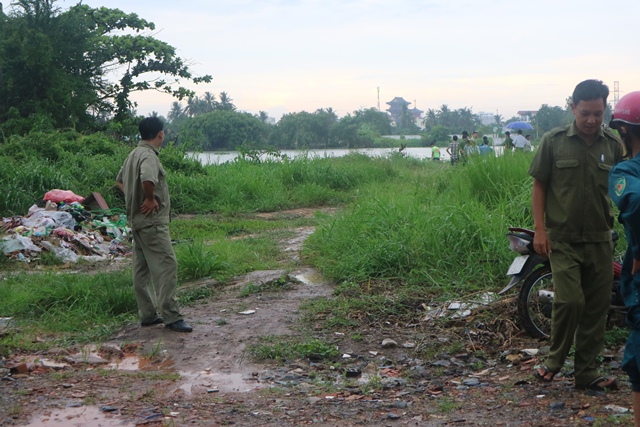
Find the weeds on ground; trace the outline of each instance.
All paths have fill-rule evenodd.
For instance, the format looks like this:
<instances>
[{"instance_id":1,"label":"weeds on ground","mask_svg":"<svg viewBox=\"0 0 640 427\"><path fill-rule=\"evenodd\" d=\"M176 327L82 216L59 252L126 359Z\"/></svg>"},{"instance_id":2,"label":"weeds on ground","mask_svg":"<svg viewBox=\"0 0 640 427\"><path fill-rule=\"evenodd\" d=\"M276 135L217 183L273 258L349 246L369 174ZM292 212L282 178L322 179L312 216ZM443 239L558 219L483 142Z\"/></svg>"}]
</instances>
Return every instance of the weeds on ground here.
<instances>
[{"instance_id":1,"label":"weeds on ground","mask_svg":"<svg viewBox=\"0 0 640 427\"><path fill-rule=\"evenodd\" d=\"M291 337L279 336L271 336L267 337L263 337L260 344L253 344L248 347L249 353L254 360L273 360L282 361L300 358L305 358L330 359L338 356L339 352L334 344L321 341L322 340L308 338L302 341L299 341Z\"/></svg>"},{"instance_id":2,"label":"weeds on ground","mask_svg":"<svg viewBox=\"0 0 640 427\"><path fill-rule=\"evenodd\" d=\"M290 289L294 286L286 275L283 275L278 279L261 284L249 283L243 287L240 291L239 297L244 298L254 294L269 292L277 292L286 290Z\"/></svg>"}]
</instances>

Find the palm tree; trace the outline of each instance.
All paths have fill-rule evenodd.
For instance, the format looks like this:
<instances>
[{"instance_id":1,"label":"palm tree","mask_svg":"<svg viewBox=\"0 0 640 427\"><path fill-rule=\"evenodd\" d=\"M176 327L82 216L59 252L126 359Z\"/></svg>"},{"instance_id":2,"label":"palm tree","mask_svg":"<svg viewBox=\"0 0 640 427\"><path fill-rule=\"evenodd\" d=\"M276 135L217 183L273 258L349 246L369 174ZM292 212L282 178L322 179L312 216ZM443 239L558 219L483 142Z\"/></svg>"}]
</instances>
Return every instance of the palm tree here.
<instances>
[{"instance_id":1,"label":"palm tree","mask_svg":"<svg viewBox=\"0 0 640 427\"><path fill-rule=\"evenodd\" d=\"M203 96L202 101L203 113L210 112L215 110L217 106L217 103L215 95L208 91L206 91Z\"/></svg>"},{"instance_id":2,"label":"palm tree","mask_svg":"<svg viewBox=\"0 0 640 427\"><path fill-rule=\"evenodd\" d=\"M178 120L179 120L185 116L182 106L178 101L174 101L172 104L171 109L168 114L167 116L170 122L174 122Z\"/></svg>"},{"instance_id":3,"label":"palm tree","mask_svg":"<svg viewBox=\"0 0 640 427\"><path fill-rule=\"evenodd\" d=\"M218 104L218 109L222 110L235 111L236 107L235 106L232 102L233 101L226 92L221 92L220 95L220 101Z\"/></svg>"},{"instance_id":4,"label":"palm tree","mask_svg":"<svg viewBox=\"0 0 640 427\"><path fill-rule=\"evenodd\" d=\"M267 112L263 111L259 111L258 118L264 123L266 123L269 117Z\"/></svg>"}]
</instances>

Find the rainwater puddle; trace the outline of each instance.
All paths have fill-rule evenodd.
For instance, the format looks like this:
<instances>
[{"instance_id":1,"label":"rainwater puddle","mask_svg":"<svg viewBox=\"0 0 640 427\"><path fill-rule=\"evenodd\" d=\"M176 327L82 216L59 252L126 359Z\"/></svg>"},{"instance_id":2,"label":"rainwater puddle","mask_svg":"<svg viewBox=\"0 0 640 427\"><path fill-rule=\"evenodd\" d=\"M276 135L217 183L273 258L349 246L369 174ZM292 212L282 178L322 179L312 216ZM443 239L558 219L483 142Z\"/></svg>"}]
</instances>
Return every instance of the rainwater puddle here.
<instances>
[{"instance_id":1,"label":"rainwater puddle","mask_svg":"<svg viewBox=\"0 0 640 427\"><path fill-rule=\"evenodd\" d=\"M177 372L181 377L179 388L184 391L187 395L193 395L205 393L228 392L247 392L265 387L254 376L237 373L227 373L213 372L206 370L199 372L193 372L179 371L175 369L174 362L169 358L162 361L152 360L135 356L128 356L118 362L110 364L109 368L114 370L133 371L154 371Z\"/></svg>"},{"instance_id":2,"label":"rainwater puddle","mask_svg":"<svg viewBox=\"0 0 640 427\"><path fill-rule=\"evenodd\" d=\"M248 392L259 389L264 388L265 384L260 383L256 378L238 373L232 373L228 374L216 372L203 371L198 373L188 372L180 372L183 381L180 387L187 395L191 395L204 393L227 392Z\"/></svg>"},{"instance_id":3,"label":"rainwater puddle","mask_svg":"<svg viewBox=\"0 0 640 427\"><path fill-rule=\"evenodd\" d=\"M137 356L127 356L120 361L109 364L109 368L113 370L132 371L140 370L141 371L153 371L157 370L164 371L173 371L174 361L168 358L161 361L147 358L141 358Z\"/></svg>"},{"instance_id":4,"label":"rainwater puddle","mask_svg":"<svg viewBox=\"0 0 640 427\"><path fill-rule=\"evenodd\" d=\"M324 279L322 275L317 271L315 270L309 270L300 273L294 276L295 279L306 285L319 285L323 283Z\"/></svg>"},{"instance_id":5,"label":"rainwater puddle","mask_svg":"<svg viewBox=\"0 0 640 427\"><path fill-rule=\"evenodd\" d=\"M86 407L71 407L52 410L46 413L35 416L25 427L134 427L134 424L128 423L116 415L100 412L100 409L96 407Z\"/></svg>"}]
</instances>

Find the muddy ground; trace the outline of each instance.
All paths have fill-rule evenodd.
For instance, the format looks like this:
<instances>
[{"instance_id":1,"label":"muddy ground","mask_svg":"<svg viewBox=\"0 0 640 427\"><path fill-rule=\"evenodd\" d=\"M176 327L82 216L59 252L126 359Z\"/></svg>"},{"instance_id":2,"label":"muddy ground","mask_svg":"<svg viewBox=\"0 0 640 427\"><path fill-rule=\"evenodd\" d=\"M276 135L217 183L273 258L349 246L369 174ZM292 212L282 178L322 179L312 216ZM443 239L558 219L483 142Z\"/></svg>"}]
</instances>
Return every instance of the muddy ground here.
<instances>
[{"instance_id":1,"label":"muddy ground","mask_svg":"<svg viewBox=\"0 0 640 427\"><path fill-rule=\"evenodd\" d=\"M455 311L438 320L424 320L426 312L416 314L416 321L408 325L382 322L355 330L322 328L322 317L303 326L299 304L312 298L332 298L333 286L308 267L300 264L296 271L262 271L237 278L207 302L183 308L184 314L195 330L190 334L176 333L159 326L143 328L136 324L127 326L109 341L93 347L54 349L45 354L20 354L0 362L0 426L263 426L588 426L632 425L630 389L619 366L621 352L617 350L603 357L602 372L617 376L622 389L603 393L574 390L569 367L551 385L534 382L531 371L545 351L546 342L527 338L515 323L514 303L507 298L473 310L469 316L455 318ZM315 357L309 359L262 363L252 360L248 348L268 336L316 337L335 344L341 356L330 359ZM301 244L313 229L297 228L295 238L281 243L286 253L296 260ZM288 284L278 292L258 292L242 297L241 292L248 284L270 288L270 283ZM205 281L188 285L220 288L217 283ZM290 215L309 215L311 211L295 211Z\"/></svg>"}]
</instances>

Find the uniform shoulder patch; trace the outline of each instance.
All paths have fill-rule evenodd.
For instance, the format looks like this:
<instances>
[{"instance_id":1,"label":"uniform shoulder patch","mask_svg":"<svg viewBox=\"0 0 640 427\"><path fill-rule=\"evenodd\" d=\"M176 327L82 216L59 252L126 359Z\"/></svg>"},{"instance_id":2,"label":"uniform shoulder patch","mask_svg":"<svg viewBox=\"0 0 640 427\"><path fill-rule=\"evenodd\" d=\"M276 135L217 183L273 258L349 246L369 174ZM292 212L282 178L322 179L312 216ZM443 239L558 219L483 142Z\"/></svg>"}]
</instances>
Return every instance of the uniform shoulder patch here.
<instances>
[{"instance_id":1,"label":"uniform shoulder patch","mask_svg":"<svg viewBox=\"0 0 640 427\"><path fill-rule=\"evenodd\" d=\"M620 197L624 192L626 187L626 179L625 177L622 177L618 178L615 184L615 192L616 196Z\"/></svg>"}]
</instances>

